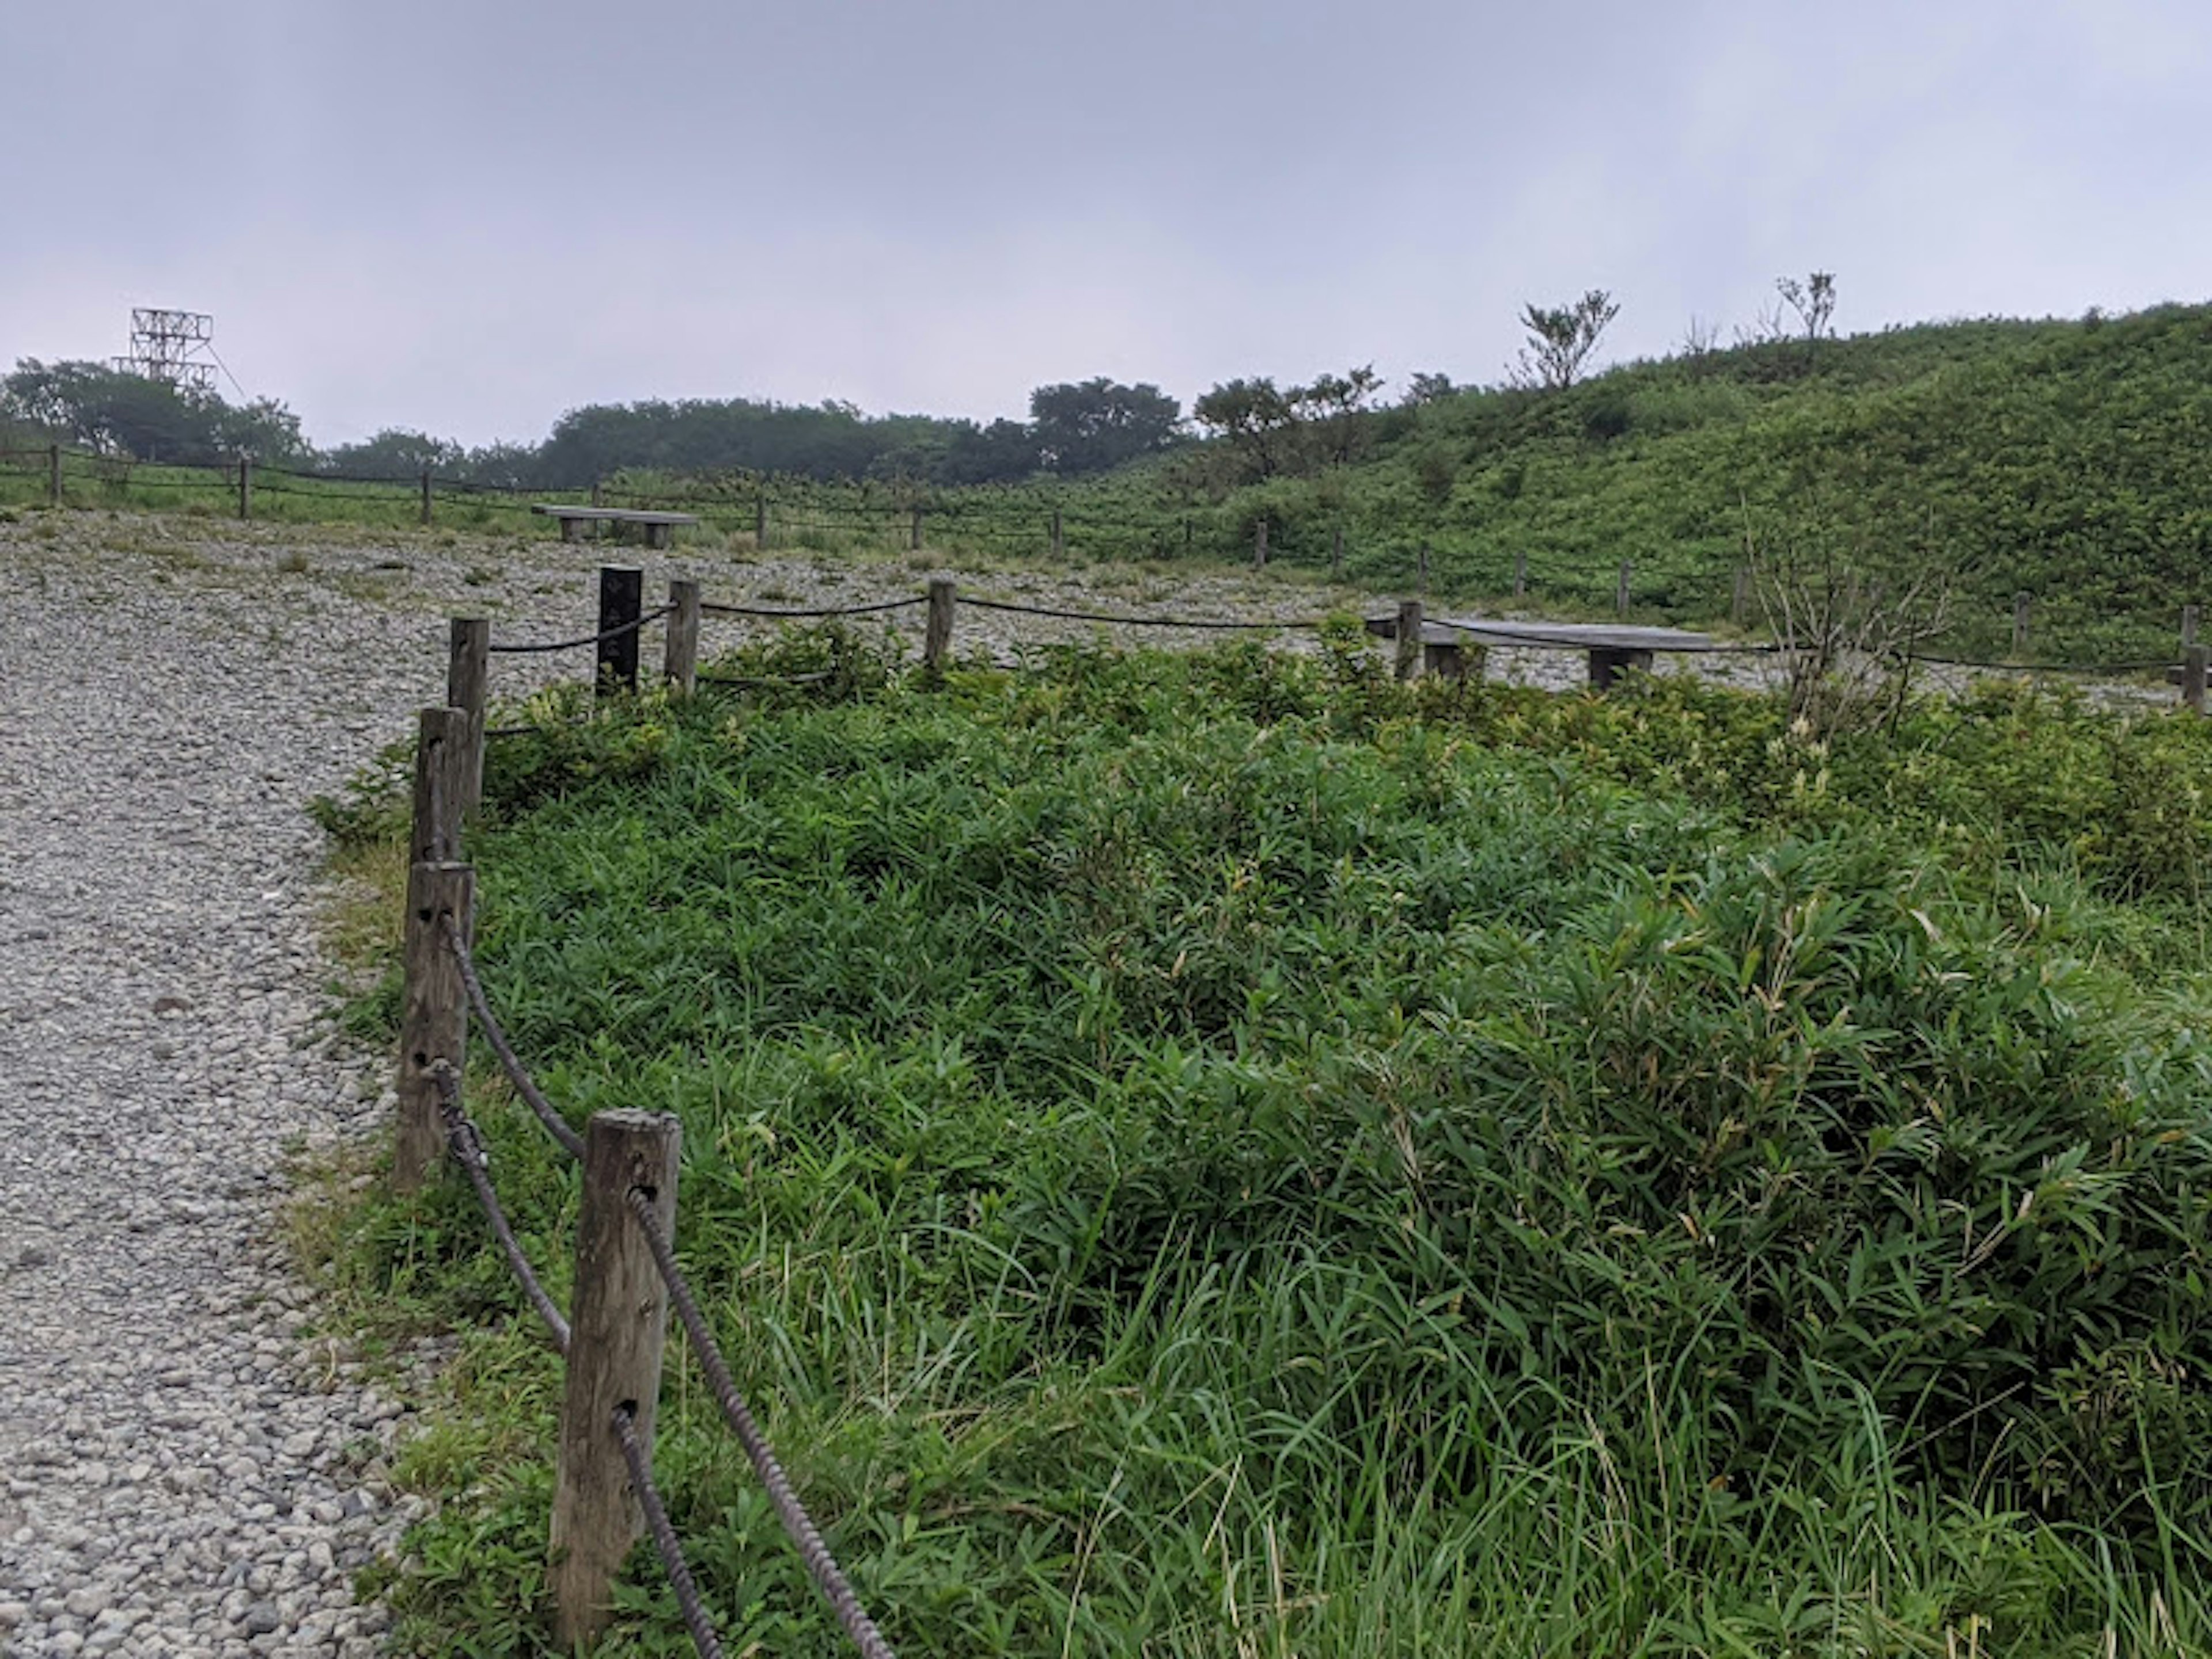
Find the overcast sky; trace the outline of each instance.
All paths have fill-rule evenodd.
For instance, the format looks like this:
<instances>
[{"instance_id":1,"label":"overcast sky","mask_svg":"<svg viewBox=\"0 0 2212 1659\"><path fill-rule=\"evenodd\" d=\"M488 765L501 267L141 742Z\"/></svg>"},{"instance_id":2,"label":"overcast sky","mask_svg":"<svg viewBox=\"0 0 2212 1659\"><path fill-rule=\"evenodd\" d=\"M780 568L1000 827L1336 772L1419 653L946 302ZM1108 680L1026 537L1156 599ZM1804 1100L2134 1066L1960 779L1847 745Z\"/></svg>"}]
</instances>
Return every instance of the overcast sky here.
<instances>
[{"instance_id":1,"label":"overcast sky","mask_svg":"<svg viewBox=\"0 0 2212 1659\"><path fill-rule=\"evenodd\" d=\"M1622 302L1608 356L1669 351L1695 314L1730 333L1770 301L1778 274L1833 270L1844 331L1956 315L2063 315L2205 297L2212 260L2212 6L2203 0L1589 0L1507 5L1422 0L950 0L931 5L847 0L278 0L201 6L114 0L95 8L0 0L7 135L0 166L0 362L121 353L134 304L212 312L217 350L249 393L282 398L325 445L402 424L468 441L539 438L565 408L660 395L849 400L870 410L1022 416L1032 386L1100 374L1156 383L1182 400L1240 374L1295 380L1370 361L1395 389L1416 369L1495 382L1518 347L1517 308L1605 287Z\"/></svg>"}]
</instances>

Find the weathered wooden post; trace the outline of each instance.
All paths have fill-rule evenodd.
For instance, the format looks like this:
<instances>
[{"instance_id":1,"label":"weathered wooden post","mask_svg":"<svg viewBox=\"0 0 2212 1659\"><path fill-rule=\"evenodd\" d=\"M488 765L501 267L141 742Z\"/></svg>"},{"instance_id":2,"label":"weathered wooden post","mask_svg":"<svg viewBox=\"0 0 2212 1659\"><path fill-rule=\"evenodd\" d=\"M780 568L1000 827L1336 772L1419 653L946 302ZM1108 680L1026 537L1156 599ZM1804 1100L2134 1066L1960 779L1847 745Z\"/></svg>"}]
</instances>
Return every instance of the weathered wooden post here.
<instances>
[{"instance_id":1,"label":"weathered wooden post","mask_svg":"<svg viewBox=\"0 0 2212 1659\"><path fill-rule=\"evenodd\" d=\"M651 1457L669 1307L668 1295L629 1198L634 1191L646 1194L659 1237L673 1237L680 1130L676 1117L630 1110L595 1114L586 1127L573 1295L550 1547L557 1645L565 1653L590 1640L608 1622L614 1578L642 1530L642 1516L612 1425L617 1409L629 1413L640 1444Z\"/></svg>"},{"instance_id":2,"label":"weathered wooden post","mask_svg":"<svg viewBox=\"0 0 2212 1659\"><path fill-rule=\"evenodd\" d=\"M1730 614L1731 622L1740 628L1747 617L1751 577L1749 566L1738 565L1734 571Z\"/></svg>"},{"instance_id":3,"label":"weathered wooden post","mask_svg":"<svg viewBox=\"0 0 2212 1659\"><path fill-rule=\"evenodd\" d=\"M769 545L769 505L765 483L757 489L754 533L757 550L766 550Z\"/></svg>"},{"instance_id":4,"label":"weathered wooden post","mask_svg":"<svg viewBox=\"0 0 2212 1659\"><path fill-rule=\"evenodd\" d=\"M428 526L433 523L433 477L431 466L426 462L421 471L420 485L419 521L422 526Z\"/></svg>"},{"instance_id":5,"label":"weathered wooden post","mask_svg":"<svg viewBox=\"0 0 2212 1659\"><path fill-rule=\"evenodd\" d=\"M243 520L252 519L252 463L250 456L240 454L238 463L237 504L238 517Z\"/></svg>"},{"instance_id":6,"label":"weathered wooden post","mask_svg":"<svg viewBox=\"0 0 2212 1659\"><path fill-rule=\"evenodd\" d=\"M1262 568L1267 565L1268 556L1268 521L1264 515L1256 520L1254 535L1254 550L1253 562L1255 568Z\"/></svg>"},{"instance_id":7,"label":"weathered wooden post","mask_svg":"<svg viewBox=\"0 0 2212 1659\"><path fill-rule=\"evenodd\" d=\"M617 692L635 693L638 688L640 619L641 616L642 573L638 568L608 566L600 568L597 635L595 688L601 697Z\"/></svg>"},{"instance_id":8,"label":"weathered wooden post","mask_svg":"<svg viewBox=\"0 0 2212 1659\"><path fill-rule=\"evenodd\" d=\"M1333 579L1340 579L1343 567L1345 537L1344 527L1340 522L1334 527L1332 538L1331 563L1330 568Z\"/></svg>"},{"instance_id":9,"label":"weathered wooden post","mask_svg":"<svg viewBox=\"0 0 2212 1659\"><path fill-rule=\"evenodd\" d=\"M62 505L64 495L63 465L63 449L58 442L48 447L48 477L50 504L56 507Z\"/></svg>"},{"instance_id":10,"label":"weathered wooden post","mask_svg":"<svg viewBox=\"0 0 2212 1659\"><path fill-rule=\"evenodd\" d=\"M461 755L456 767L458 800L453 811L456 826L481 804L490 632L489 621L483 617L453 617L450 623L447 706L466 716L466 729L456 734Z\"/></svg>"},{"instance_id":11,"label":"weathered wooden post","mask_svg":"<svg viewBox=\"0 0 2212 1659\"><path fill-rule=\"evenodd\" d=\"M443 1064L458 1077L464 1066L466 1030L465 990L445 931L449 923L466 942L472 927L473 872L465 862L417 861L410 866L403 951L404 988L397 1085L398 1115L392 1176L393 1190L402 1194L417 1192L437 1167L447 1143L438 1068Z\"/></svg>"},{"instance_id":12,"label":"weathered wooden post","mask_svg":"<svg viewBox=\"0 0 2212 1659\"><path fill-rule=\"evenodd\" d=\"M921 505L915 505L911 510L911 518L908 546L908 551L918 551L923 547L923 526L924 509Z\"/></svg>"},{"instance_id":13,"label":"weathered wooden post","mask_svg":"<svg viewBox=\"0 0 2212 1659\"><path fill-rule=\"evenodd\" d=\"M1061 510L1056 506L1052 512L1049 528L1049 543L1051 557L1057 562L1064 556L1064 538Z\"/></svg>"},{"instance_id":14,"label":"weathered wooden post","mask_svg":"<svg viewBox=\"0 0 2212 1659\"><path fill-rule=\"evenodd\" d=\"M680 696L690 696L696 689L698 641L702 613L700 585L696 580L672 579L669 590L670 611L665 637L664 681Z\"/></svg>"},{"instance_id":15,"label":"weathered wooden post","mask_svg":"<svg viewBox=\"0 0 2212 1659\"><path fill-rule=\"evenodd\" d=\"M2183 607L2181 617L2181 644L2185 648L2196 643L2198 631L2200 608L2197 604L2189 604Z\"/></svg>"},{"instance_id":16,"label":"weathered wooden post","mask_svg":"<svg viewBox=\"0 0 2212 1659\"><path fill-rule=\"evenodd\" d=\"M954 624L957 586L951 578L936 577L928 581L923 660L925 669L933 672L939 671L949 652Z\"/></svg>"},{"instance_id":17,"label":"weathered wooden post","mask_svg":"<svg viewBox=\"0 0 2212 1659\"><path fill-rule=\"evenodd\" d=\"M1630 605L1633 562L1624 559L1619 568L1616 591L1616 614L1624 617L1628 613Z\"/></svg>"},{"instance_id":18,"label":"weathered wooden post","mask_svg":"<svg viewBox=\"0 0 2212 1659\"><path fill-rule=\"evenodd\" d=\"M603 482L596 476L591 483L589 495L589 503L594 509L604 506L604 496Z\"/></svg>"},{"instance_id":19,"label":"weathered wooden post","mask_svg":"<svg viewBox=\"0 0 2212 1659\"><path fill-rule=\"evenodd\" d=\"M420 712L414 776L409 852L409 863L447 861L459 856L460 827L470 718L461 708L425 708Z\"/></svg>"},{"instance_id":20,"label":"weathered wooden post","mask_svg":"<svg viewBox=\"0 0 2212 1659\"><path fill-rule=\"evenodd\" d=\"M2017 592L2014 597L2011 654L2016 658L2026 654L2029 641L2031 597L2026 591Z\"/></svg>"},{"instance_id":21,"label":"weathered wooden post","mask_svg":"<svg viewBox=\"0 0 2212 1659\"><path fill-rule=\"evenodd\" d=\"M1527 567L1528 562L1526 550L1516 550L1513 583L1513 599L1516 606L1524 601L1527 589Z\"/></svg>"},{"instance_id":22,"label":"weathered wooden post","mask_svg":"<svg viewBox=\"0 0 2212 1659\"><path fill-rule=\"evenodd\" d=\"M2206 712L2208 657L2212 657L2212 647L2193 643L2185 647L2180 677L2183 705L2201 715Z\"/></svg>"},{"instance_id":23,"label":"weathered wooden post","mask_svg":"<svg viewBox=\"0 0 2212 1659\"><path fill-rule=\"evenodd\" d=\"M1395 678L1401 681L1409 681L1419 676L1423 664L1424 606L1420 599L1402 600L1399 605L1395 636Z\"/></svg>"}]
</instances>

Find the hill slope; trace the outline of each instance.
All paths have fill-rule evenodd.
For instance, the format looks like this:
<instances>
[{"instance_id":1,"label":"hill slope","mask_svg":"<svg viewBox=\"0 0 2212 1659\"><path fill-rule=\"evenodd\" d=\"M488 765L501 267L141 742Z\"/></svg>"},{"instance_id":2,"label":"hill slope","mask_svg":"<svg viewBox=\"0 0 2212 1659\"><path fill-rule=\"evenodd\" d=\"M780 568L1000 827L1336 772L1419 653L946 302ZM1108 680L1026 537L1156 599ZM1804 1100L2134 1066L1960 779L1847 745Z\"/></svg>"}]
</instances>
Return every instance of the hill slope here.
<instances>
[{"instance_id":1,"label":"hill slope","mask_svg":"<svg viewBox=\"0 0 2212 1659\"><path fill-rule=\"evenodd\" d=\"M1478 392L1376 417L1366 458L1335 472L1243 485L1216 501L1239 525L1265 511L1277 556L1323 562L1341 522L1350 572L1387 581L1413 571L1419 544L1430 542L1436 583L1480 592L1507 589L1519 554L1540 596L1609 604L1619 561L1633 561L1638 605L1684 617L1723 611L1749 532L1764 550L1827 548L1878 574L1938 566L1954 574L1960 637L1988 644L2008 625L2015 591L2036 596L2038 651L2106 652L2170 644L2180 605L2202 599L2212 514L2200 484L2212 425L2212 307L2175 306L2107 321L1932 325L1820 343L1785 343L1627 366L1564 392Z\"/></svg>"}]
</instances>

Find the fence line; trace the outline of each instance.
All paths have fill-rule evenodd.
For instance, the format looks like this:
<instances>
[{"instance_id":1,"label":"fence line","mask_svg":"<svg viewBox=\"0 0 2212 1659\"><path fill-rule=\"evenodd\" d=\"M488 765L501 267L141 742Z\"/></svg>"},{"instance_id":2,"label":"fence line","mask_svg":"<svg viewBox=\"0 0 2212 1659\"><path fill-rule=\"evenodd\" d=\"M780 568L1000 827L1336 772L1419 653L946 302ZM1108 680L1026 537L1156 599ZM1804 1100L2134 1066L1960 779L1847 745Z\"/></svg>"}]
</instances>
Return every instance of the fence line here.
<instances>
[{"instance_id":1,"label":"fence line","mask_svg":"<svg viewBox=\"0 0 2212 1659\"><path fill-rule=\"evenodd\" d=\"M665 1311L672 1304L712 1388L723 1419L737 1436L809 1575L865 1659L893 1659L892 1650L860 1604L745 1403L673 1252L676 1121L636 1112L598 1113L580 1137L553 1105L516 1053L483 984L471 950L473 870L453 861L465 809L453 780L469 775L465 748L486 738L479 711L452 708L423 711L417 752L405 998L410 1025L400 1045L403 1080L421 1077L431 1085L444 1153L469 1182L509 1272L566 1363L561 1459L553 1522L556 1633L564 1647L591 1638L610 1618L611 1577L641 1529L652 1537L702 1659L723 1654L652 1475L649 1428L659 1394ZM578 1228L575 1308L563 1316L517 1240L491 1178L484 1139L463 1105L464 1046L470 1015L547 1135L584 1171L584 1205ZM471 684L463 658L489 647L483 629L463 619L453 625L454 679ZM649 1269L666 1294L640 1298L635 1279ZM396 1161L393 1184L404 1192L419 1182ZM628 1482L615 1481L605 1464L610 1441ZM658 1310L640 1322L638 1308Z\"/></svg>"},{"instance_id":2,"label":"fence line","mask_svg":"<svg viewBox=\"0 0 2212 1659\"><path fill-rule=\"evenodd\" d=\"M440 501L489 511L529 512L527 495L565 495L693 509L703 517L742 520L750 511L757 544L768 547L773 528L787 532L878 531L921 548L925 518L948 521L960 538L1040 545L1062 556L1066 532L1115 538L1158 550L1179 536L1183 552L1194 552L1194 513L1185 508L1146 520L1079 504L1070 507L989 485L965 495L940 487L875 499L863 483L856 499L807 479L756 475L727 490L649 491L602 485L539 490L520 485L438 477L428 465L415 477L322 472L246 459L224 463L146 462L50 444L44 448L0 449L0 466L34 471L45 462L50 504L66 505L72 479L106 491L220 492L247 519L257 498L410 507L428 526ZM1515 556L1511 589L1516 605L1535 586L1628 614L1635 602L1633 561L1622 561L1612 577L1544 559L1533 568L1526 552ZM1225 539L1217 520L1205 536L1208 553L1220 554L1243 537L1256 568L1303 548L1306 563L1320 565L1320 550L1305 544L1309 534L1328 536L1327 568L1342 574L1346 526L1340 513L1325 531L1302 526L1297 534L1261 514ZM2008 659L1913 653L1912 660L1956 668L2084 675L2153 672L2172 663L2088 664L2023 661L2031 637L2033 601L2024 593L2014 597ZM1259 629L1279 624L1193 621L1176 625L1152 619L1069 611L1066 619L1134 626ZM1426 587L1427 544L1400 533L1390 544L1409 559L1419 589ZM1748 568L1738 565L1726 613L1741 625L1749 610ZM788 617L865 613L874 606L819 611L707 607L710 613ZM970 599L979 607L1014 610L1009 604ZM2194 644L2194 629L2185 619L2183 645ZM393 491L383 499L360 492Z\"/></svg>"}]
</instances>

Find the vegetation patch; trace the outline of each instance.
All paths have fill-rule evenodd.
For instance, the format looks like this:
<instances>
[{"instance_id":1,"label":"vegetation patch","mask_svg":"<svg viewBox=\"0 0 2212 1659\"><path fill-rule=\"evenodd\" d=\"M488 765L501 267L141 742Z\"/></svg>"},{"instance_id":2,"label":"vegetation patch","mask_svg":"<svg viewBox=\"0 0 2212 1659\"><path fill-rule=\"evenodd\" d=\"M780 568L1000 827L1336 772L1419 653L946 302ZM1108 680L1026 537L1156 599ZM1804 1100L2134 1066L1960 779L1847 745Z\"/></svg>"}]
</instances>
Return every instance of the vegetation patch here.
<instances>
[{"instance_id":1,"label":"vegetation patch","mask_svg":"<svg viewBox=\"0 0 2212 1659\"><path fill-rule=\"evenodd\" d=\"M885 1635L902 1651L1035 1654L2093 1654L2203 1650L2212 1503L2212 1215L2201 789L2212 746L2201 720L2126 721L2018 691L1899 708L1884 728L1815 736L1773 701L1657 681L1613 700L1388 682L1349 628L1320 657L1048 651L1029 670L903 677L866 635L816 631L719 665L738 677L825 675L804 685L636 704L580 726L557 696L533 705L539 732L494 746L478 863L481 963L519 1047L573 1117L618 1106L676 1112L685 1126L678 1240L747 1394ZM444 1499L398 1586L403 1651L538 1650L556 1375L464 1189L357 1212L335 1259L364 1299L475 1331L453 1375L457 1415L408 1471ZM668 1378L658 1461L682 1536L732 1651L834 1654L839 1637L687 1364ZM497 1085L471 1085L522 1243L564 1295L574 1179ZM610 1652L680 1651L673 1601L641 1559ZM367 787L327 820L362 840L389 828Z\"/></svg>"}]
</instances>

